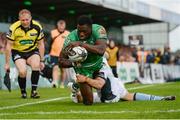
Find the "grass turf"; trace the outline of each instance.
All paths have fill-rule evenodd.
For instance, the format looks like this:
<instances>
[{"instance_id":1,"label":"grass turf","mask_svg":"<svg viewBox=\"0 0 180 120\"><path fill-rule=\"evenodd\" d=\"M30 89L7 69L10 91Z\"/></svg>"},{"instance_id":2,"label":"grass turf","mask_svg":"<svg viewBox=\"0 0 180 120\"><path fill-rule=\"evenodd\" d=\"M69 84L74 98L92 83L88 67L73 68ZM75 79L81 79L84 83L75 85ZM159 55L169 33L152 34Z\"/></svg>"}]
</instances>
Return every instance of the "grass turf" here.
<instances>
[{"instance_id":1,"label":"grass turf","mask_svg":"<svg viewBox=\"0 0 180 120\"><path fill-rule=\"evenodd\" d=\"M140 92L150 94L166 96L167 95L176 95L177 99L174 101L132 101L134 102L123 101L116 103L112 103L108 104L104 103L96 103L91 106L86 106L80 103L78 104L71 102L70 97L70 92L67 88L63 89L57 88L56 89L52 88L39 88L39 92L41 95L41 99L33 99L29 98L30 94L30 90L28 90L28 99L20 99L20 90L14 90L10 93L5 90L0 90L0 118L3 119L20 119L18 118L27 119L67 119L65 118L72 119L118 119L122 118L126 119L131 118L137 119L141 119L166 118L176 119L180 118L180 82L171 82L173 83L158 84L152 85L130 84L126 85L127 88L136 88L138 89L128 90L131 92ZM138 88L143 87L145 88Z\"/></svg>"}]
</instances>

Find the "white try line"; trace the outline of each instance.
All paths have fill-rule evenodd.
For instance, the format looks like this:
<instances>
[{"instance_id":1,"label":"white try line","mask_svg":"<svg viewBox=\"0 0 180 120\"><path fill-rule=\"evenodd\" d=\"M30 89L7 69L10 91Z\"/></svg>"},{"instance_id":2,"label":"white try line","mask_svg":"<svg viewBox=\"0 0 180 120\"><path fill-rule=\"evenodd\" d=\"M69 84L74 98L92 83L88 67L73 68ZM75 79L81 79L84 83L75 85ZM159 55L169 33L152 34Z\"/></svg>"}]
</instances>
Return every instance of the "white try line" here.
<instances>
[{"instance_id":1,"label":"white try line","mask_svg":"<svg viewBox=\"0 0 180 120\"><path fill-rule=\"evenodd\" d=\"M38 104L48 102L60 100L63 100L68 98L70 97L58 97L60 98L56 98L44 100L35 102L25 103L17 105L10 106L0 107L0 110L11 109L25 106ZM143 86L128 88L128 90L130 90L139 89L153 86L155 85L145 85L147 86Z\"/></svg>"},{"instance_id":2,"label":"white try line","mask_svg":"<svg viewBox=\"0 0 180 120\"><path fill-rule=\"evenodd\" d=\"M162 85L160 84L151 84L149 85L140 86L129 88L126 89L128 90L132 90L145 88L154 86L158 85ZM173 84L171 83L162 83L165 84Z\"/></svg>"},{"instance_id":3,"label":"white try line","mask_svg":"<svg viewBox=\"0 0 180 120\"><path fill-rule=\"evenodd\" d=\"M129 88L126 89L131 90L132 90L145 88L154 86L156 85L146 85L144 86L140 86Z\"/></svg>"},{"instance_id":4,"label":"white try line","mask_svg":"<svg viewBox=\"0 0 180 120\"><path fill-rule=\"evenodd\" d=\"M129 113L140 114L145 113L143 114L156 113L176 113L180 112L180 109L175 109L177 110L172 109L170 110L157 110L151 111L153 110L149 111L134 111L132 110L128 111L130 110L114 111L75 111L71 110L66 112L62 111L45 112L44 111L32 112L23 112L11 113L5 112L7 113L0 113L0 116L9 116L13 115L11 116L18 115L52 115L67 114L122 114L127 113L125 114Z\"/></svg>"},{"instance_id":5,"label":"white try line","mask_svg":"<svg viewBox=\"0 0 180 120\"><path fill-rule=\"evenodd\" d=\"M0 110L11 109L25 106L38 104L43 103L49 102L53 101L62 100L69 98L70 97L58 97L60 98L56 98L44 100L35 102L31 102L17 105L10 106L0 107Z\"/></svg>"}]
</instances>

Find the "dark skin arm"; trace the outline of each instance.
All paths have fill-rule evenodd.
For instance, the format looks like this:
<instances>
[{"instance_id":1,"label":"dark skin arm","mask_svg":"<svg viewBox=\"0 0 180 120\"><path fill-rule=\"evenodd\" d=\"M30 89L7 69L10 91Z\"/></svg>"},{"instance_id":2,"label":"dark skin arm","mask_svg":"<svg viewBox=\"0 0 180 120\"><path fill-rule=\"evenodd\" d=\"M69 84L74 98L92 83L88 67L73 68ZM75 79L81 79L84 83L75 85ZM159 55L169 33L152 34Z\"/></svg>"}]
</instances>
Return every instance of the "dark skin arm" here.
<instances>
[{"instance_id":1,"label":"dark skin arm","mask_svg":"<svg viewBox=\"0 0 180 120\"><path fill-rule=\"evenodd\" d=\"M68 55L67 57L68 51L68 49L72 48L76 46L80 46L84 47L87 51L98 54L99 55L104 55L104 53L106 49L106 41L102 40L97 40L95 44L96 45L92 45L85 43L83 43L80 41L70 43L70 45L65 48L60 55L59 60L59 66L64 67L73 67L73 65L71 61L69 60L68 59Z\"/></svg>"},{"instance_id":2,"label":"dark skin arm","mask_svg":"<svg viewBox=\"0 0 180 120\"><path fill-rule=\"evenodd\" d=\"M67 48L68 50L67 46L61 53L59 56L59 60L58 58L59 62L59 66L62 67L66 68L73 67L73 63L69 60L68 59L68 54L67 56L68 53Z\"/></svg>"},{"instance_id":3,"label":"dark skin arm","mask_svg":"<svg viewBox=\"0 0 180 120\"><path fill-rule=\"evenodd\" d=\"M99 55L104 55L106 48L106 42L102 40L97 40L95 44L96 45L92 45L84 43L80 46L84 47L87 51L98 54Z\"/></svg>"},{"instance_id":4,"label":"dark skin arm","mask_svg":"<svg viewBox=\"0 0 180 120\"><path fill-rule=\"evenodd\" d=\"M78 41L70 43L69 47L68 45L67 48L67 49L74 48L72 47L80 46L84 47L87 51L98 54L99 55L103 55L106 49L106 41L102 40L97 40L95 43L95 45L91 45L86 43L80 42L82 41Z\"/></svg>"}]
</instances>

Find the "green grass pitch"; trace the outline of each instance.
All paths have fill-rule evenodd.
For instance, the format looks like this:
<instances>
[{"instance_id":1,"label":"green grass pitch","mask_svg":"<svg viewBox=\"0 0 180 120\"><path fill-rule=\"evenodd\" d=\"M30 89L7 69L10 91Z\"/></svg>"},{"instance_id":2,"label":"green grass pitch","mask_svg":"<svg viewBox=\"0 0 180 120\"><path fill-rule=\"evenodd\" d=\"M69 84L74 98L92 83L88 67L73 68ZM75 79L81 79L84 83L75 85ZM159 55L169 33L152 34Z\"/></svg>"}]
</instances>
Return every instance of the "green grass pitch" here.
<instances>
[{"instance_id":1,"label":"green grass pitch","mask_svg":"<svg viewBox=\"0 0 180 120\"><path fill-rule=\"evenodd\" d=\"M173 101L135 101L131 102L123 101L116 103L112 103L108 104L104 103L96 103L91 106L86 106L80 103L78 104L71 102L70 97L70 92L67 88L63 89L59 88L53 89L55 88L39 88L38 90L41 96L41 99L33 99L29 98L30 94L30 90L28 90L28 99L20 99L20 90L14 90L10 93L6 90L0 90L0 119L41 119L98 119L122 119L120 118L127 119L129 118L134 119L162 119L167 118L176 119L180 118L180 82L170 82L172 83L158 84L150 85L132 84L126 85L130 92L140 92L157 95L164 95L162 96L171 95L176 95L177 100Z\"/></svg>"}]
</instances>

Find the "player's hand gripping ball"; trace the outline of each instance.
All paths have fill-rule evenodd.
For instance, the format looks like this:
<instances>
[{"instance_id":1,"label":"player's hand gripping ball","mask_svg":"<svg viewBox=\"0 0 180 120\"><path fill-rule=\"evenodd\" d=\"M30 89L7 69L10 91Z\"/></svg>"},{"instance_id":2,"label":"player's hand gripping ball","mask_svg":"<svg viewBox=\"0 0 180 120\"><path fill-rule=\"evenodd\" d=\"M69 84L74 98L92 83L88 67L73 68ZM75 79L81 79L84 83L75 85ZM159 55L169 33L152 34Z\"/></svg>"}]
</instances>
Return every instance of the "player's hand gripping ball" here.
<instances>
[{"instance_id":1,"label":"player's hand gripping ball","mask_svg":"<svg viewBox=\"0 0 180 120\"><path fill-rule=\"evenodd\" d=\"M69 50L68 49L68 54L69 60L71 60L73 62L81 62L85 61L88 55L88 53L86 49L83 47L78 46L74 47Z\"/></svg>"}]
</instances>

